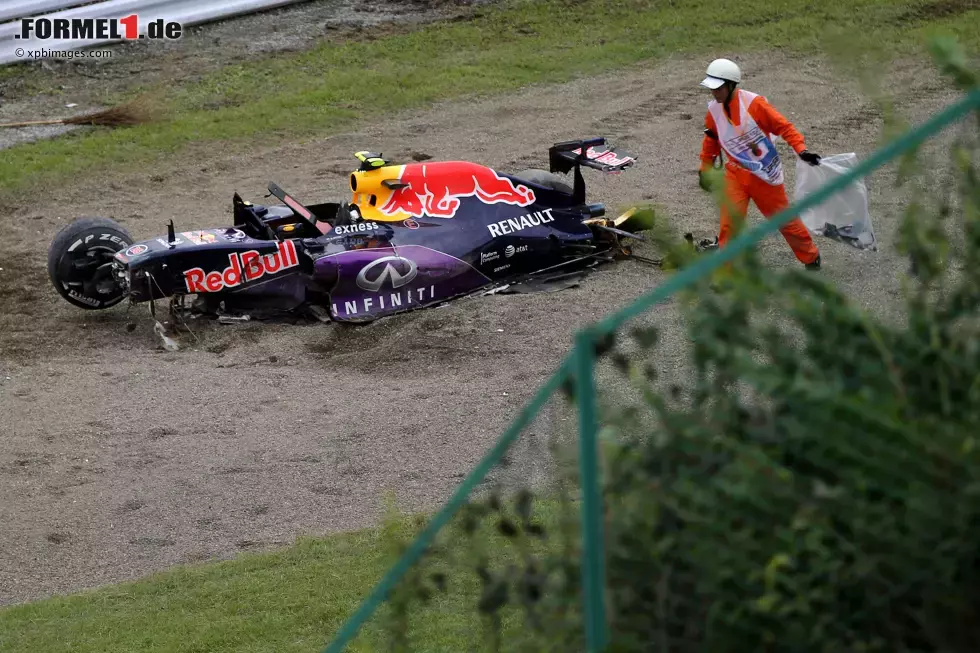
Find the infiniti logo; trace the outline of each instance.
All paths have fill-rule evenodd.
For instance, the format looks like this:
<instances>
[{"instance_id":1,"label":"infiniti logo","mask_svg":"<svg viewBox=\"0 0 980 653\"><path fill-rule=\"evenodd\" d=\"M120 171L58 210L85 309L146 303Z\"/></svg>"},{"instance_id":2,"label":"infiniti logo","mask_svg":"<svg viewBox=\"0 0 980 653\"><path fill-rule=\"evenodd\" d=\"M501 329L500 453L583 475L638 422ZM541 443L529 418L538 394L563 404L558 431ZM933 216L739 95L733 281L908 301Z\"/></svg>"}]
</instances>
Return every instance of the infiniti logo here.
<instances>
[{"instance_id":1,"label":"infiniti logo","mask_svg":"<svg viewBox=\"0 0 980 653\"><path fill-rule=\"evenodd\" d=\"M390 279L392 288L399 288L411 282L418 275L416 263L408 259L396 256L388 256L376 260L363 268L357 276L356 282L359 287L372 292L378 292L384 284L386 280ZM407 271L401 272L400 268L404 271L407 266Z\"/></svg>"}]
</instances>

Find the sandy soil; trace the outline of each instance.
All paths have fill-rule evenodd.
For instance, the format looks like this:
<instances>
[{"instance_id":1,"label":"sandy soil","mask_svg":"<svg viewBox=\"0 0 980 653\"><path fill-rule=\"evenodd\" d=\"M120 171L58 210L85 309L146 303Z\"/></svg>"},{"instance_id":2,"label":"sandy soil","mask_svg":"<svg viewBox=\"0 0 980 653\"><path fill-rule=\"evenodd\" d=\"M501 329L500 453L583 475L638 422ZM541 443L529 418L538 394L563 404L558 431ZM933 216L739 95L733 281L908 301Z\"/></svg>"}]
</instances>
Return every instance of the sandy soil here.
<instances>
[{"instance_id":1,"label":"sandy soil","mask_svg":"<svg viewBox=\"0 0 980 653\"><path fill-rule=\"evenodd\" d=\"M56 231L75 215L107 215L123 221L137 238L163 233L171 216L182 229L228 222L232 191L259 201L269 179L307 200L343 196L354 150L372 149L399 160L418 150L439 159L472 158L509 171L546 163L546 147L559 140L602 133L641 156L637 167L620 176L588 175L591 198L615 206L651 199L663 205L679 230L714 235L717 221L710 199L698 190L696 171L706 93L697 87L705 61L676 61L475 103L453 103L364 125L360 131L243 154L200 151L124 177L85 179L24 201L3 217L6 235L0 242L0 506L0 602L13 603L131 578L172 565L289 543L299 534L319 534L369 525L378 515L381 493L392 489L405 510L433 508L446 498L565 354L574 332L662 282L663 273L631 262L608 267L574 289L552 294L481 297L356 328L327 325L199 325L179 353L160 350L145 315L122 307L95 316L60 301L43 270L47 247ZM882 121L867 100L822 63L779 55L742 57L749 89L765 93L807 135L810 148L823 154L853 151L864 157L877 146ZM890 170L870 179L872 209L881 251L865 253L821 239L825 276L843 285L857 302L886 315L898 293L903 265L893 246L902 197L892 192ZM920 121L953 98L933 73L909 64L896 73L907 86L898 108L912 121ZM664 344L666 373L683 375L682 345L685 340L673 302L645 318L668 326ZM772 267L798 265L778 235L761 246ZM537 425L532 441L557 425ZM522 475L535 460L518 456ZM790 158L788 188L793 189L794 162Z\"/></svg>"}]
</instances>

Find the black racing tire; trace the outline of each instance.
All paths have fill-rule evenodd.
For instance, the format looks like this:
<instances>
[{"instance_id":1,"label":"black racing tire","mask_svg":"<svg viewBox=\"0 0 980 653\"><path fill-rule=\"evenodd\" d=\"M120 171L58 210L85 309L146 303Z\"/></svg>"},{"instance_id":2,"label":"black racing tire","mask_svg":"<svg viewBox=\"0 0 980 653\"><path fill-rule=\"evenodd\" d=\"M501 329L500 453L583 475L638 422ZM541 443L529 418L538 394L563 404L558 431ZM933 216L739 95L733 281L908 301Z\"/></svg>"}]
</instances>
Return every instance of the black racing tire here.
<instances>
[{"instance_id":1,"label":"black racing tire","mask_svg":"<svg viewBox=\"0 0 980 653\"><path fill-rule=\"evenodd\" d=\"M526 169L512 176L517 178L561 192L569 194L573 194L573 186L568 183L564 178L557 174L541 169Z\"/></svg>"},{"instance_id":2,"label":"black racing tire","mask_svg":"<svg viewBox=\"0 0 980 653\"><path fill-rule=\"evenodd\" d=\"M116 252L129 248L135 241L124 227L112 219L100 217L77 218L62 229L54 238L49 248L47 265L50 279L58 293L67 301L77 307L89 310L99 310L109 308L124 299L125 289L115 283L111 275L111 261Z\"/></svg>"}]
</instances>

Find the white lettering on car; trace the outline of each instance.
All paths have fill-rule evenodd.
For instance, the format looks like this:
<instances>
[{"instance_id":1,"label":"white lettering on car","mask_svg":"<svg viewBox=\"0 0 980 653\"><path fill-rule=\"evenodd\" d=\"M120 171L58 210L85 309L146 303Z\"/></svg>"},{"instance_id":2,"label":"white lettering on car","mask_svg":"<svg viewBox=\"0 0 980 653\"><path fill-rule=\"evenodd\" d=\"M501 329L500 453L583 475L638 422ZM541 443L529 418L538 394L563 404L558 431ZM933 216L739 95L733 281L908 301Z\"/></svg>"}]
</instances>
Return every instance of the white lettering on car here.
<instances>
[{"instance_id":1,"label":"white lettering on car","mask_svg":"<svg viewBox=\"0 0 980 653\"><path fill-rule=\"evenodd\" d=\"M374 222L360 222L355 224L338 226L334 228L334 233L338 235L361 233L368 231L380 230L381 226Z\"/></svg>"},{"instance_id":2,"label":"white lettering on car","mask_svg":"<svg viewBox=\"0 0 980 653\"><path fill-rule=\"evenodd\" d=\"M435 299L435 288L433 284L429 288L423 287L411 290L381 294L375 297L365 297L356 300L344 301L343 305L344 313L339 313L338 304L334 303L333 308L334 314L345 317L355 316L370 312L375 306L376 299L381 309L411 306L414 302L419 304Z\"/></svg>"},{"instance_id":3,"label":"white lettering on car","mask_svg":"<svg viewBox=\"0 0 980 653\"><path fill-rule=\"evenodd\" d=\"M487 228L492 236L497 237L513 233L554 221L551 208L540 211L522 215L516 218L508 218L488 225Z\"/></svg>"}]
</instances>

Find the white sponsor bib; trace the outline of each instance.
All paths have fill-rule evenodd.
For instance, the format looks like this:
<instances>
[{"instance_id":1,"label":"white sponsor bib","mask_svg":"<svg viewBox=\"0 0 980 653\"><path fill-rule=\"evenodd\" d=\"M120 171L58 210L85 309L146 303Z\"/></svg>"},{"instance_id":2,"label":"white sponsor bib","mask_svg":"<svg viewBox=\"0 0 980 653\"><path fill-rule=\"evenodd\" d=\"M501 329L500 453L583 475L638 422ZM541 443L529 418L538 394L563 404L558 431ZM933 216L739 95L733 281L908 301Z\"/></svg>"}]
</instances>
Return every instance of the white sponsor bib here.
<instances>
[{"instance_id":1,"label":"white sponsor bib","mask_svg":"<svg viewBox=\"0 0 980 653\"><path fill-rule=\"evenodd\" d=\"M757 124L748 112L748 106L759 95L737 88L740 117L740 123L737 127L729 120L721 103L713 100L707 106L714 120L720 144L729 157L731 161L772 185L782 184L784 180L781 160L774 143Z\"/></svg>"}]
</instances>

